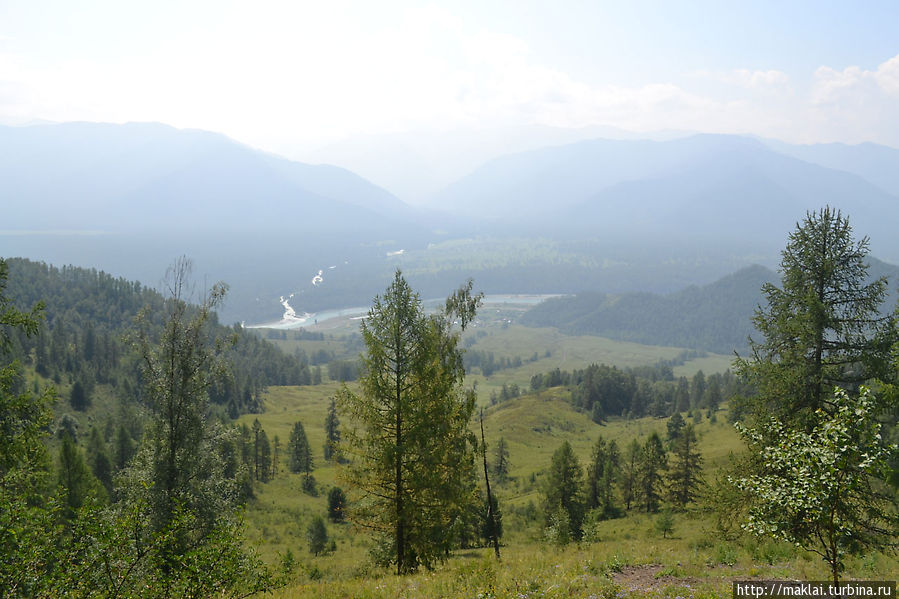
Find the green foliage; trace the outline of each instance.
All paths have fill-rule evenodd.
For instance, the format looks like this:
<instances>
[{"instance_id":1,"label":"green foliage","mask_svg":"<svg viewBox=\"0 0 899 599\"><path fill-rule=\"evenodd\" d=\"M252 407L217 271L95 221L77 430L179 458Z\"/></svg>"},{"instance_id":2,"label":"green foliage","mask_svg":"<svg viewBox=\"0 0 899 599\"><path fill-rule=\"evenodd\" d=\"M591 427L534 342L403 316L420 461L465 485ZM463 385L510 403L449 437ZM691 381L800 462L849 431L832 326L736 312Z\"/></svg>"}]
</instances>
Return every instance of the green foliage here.
<instances>
[{"instance_id":1,"label":"green foliage","mask_svg":"<svg viewBox=\"0 0 899 599\"><path fill-rule=\"evenodd\" d=\"M658 433L652 433L641 449L638 468L637 493L646 512L654 512L658 510L661 498L663 478L663 472L668 468L667 456Z\"/></svg>"},{"instance_id":2,"label":"green foliage","mask_svg":"<svg viewBox=\"0 0 899 599\"><path fill-rule=\"evenodd\" d=\"M638 486L640 474L640 468L642 449L637 439L632 439L626 450L622 461L621 476L620 482L622 498L625 503L625 507L629 511L633 502L637 499L639 492Z\"/></svg>"},{"instance_id":3,"label":"green foliage","mask_svg":"<svg viewBox=\"0 0 899 599\"><path fill-rule=\"evenodd\" d=\"M698 443L695 430L693 425L686 425L673 443L672 452L672 458L668 474L668 484L669 498L673 504L682 509L689 503L695 501L703 483L702 472L702 457L697 447Z\"/></svg>"},{"instance_id":4,"label":"green foliage","mask_svg":"<svg viewBox=\"0 0 899 599\"><path fill-rule=\"evenodd\" d=\"M544 531L544 539L548 542L555 545L565 545L572 541L572 526L570 514L563 505L559 504L548 513L546 519L547 525Z\"/></svg>"},{"instance_id":5,"label":"green foliage","mask_svg":"<svg viewBox=\"0 0 899 599\"><path fill-rule=\"evenodd\" d=\"M77 510L84 505L92 491L96 491L97 484L88 467L81 451L77 446L70 435L65 434L62 439L62 443L59 451L58 484L62 497L63 518L69 522L75 517Z\"/></svg>"},{"instance_id":6,"label":"green foliage","mask_svg":"<svg viewBox=\"0 0 899 599\"><path fill-rule=\"evenodd\" d=\"M665 508L655 517L654 527L657 532L662 535L663 538L667 538L674 530L674 516L672 510L669 508Z\"/></svg>"},{"instance_id":7,"label":"green foliage","mask_svg":"<svg viewBox=\"0 0 899 599\"><path fill-rule=\"evenodd\" d=\"M547 300L527 312L521 322L528 326L556 327L571 335L597 335L613 339L647 344L694 348L726 354L731 354L736 349L745 347L746 339L753 331L748 318L761 299L759 287L771 279L772 273L764 267L755 266L746 268L703 287L692 286L672 294L631 293L620 295L608 295L589 292Z\"/></svg>"},{"instance_id":8,"label":"green foliage","mask_svg":"<svg viewBox=\"0 0 899 599\"><path fill-rule=\"evenodd\" d=\"M168 315L163 329L155 340L146 311L138 318L137 343L142 359L146 403L152 417L139 451L123 480L128 501L146 505L150 528L157 533L169 527L177 510L185 511L202 523L201 529L213 529L219 511L228 511L234 500L235 490L223 485L217 447L224 439L225 432L207 423L208 390L215 375L222 372L221 358L225 345L223 340L209 341L209 322L215 307L224 297L225 287L216 285L204 303L194 310L186 302L190 263L183 259L170 269L167 283L171 296L165 303Z\"/></svg>"},{"instance_id":9,"label":"green foliage","mask_svg":"<svg viewBox=\"0 0 899 599\"><path fill-rule=\"evenodd\" d=\"M554 453L545 486L544 509L548 525L560 527L566 525L574 538L580 538L584 517L586 513L583 494L583 470L568 441L565 441ZM558 529L554 534L561 539L562 530ZM564 518L560 516L560 509L564 514Z\"/></svg>"},{"instance_id":10,"label":"green foliage","mask_svg":"<svg viewBox=\"0 0 899 599\"><path fill-rule=\"evenodd\" d=\"M329 540L325 523L321 516L315 515L306 529L306 536L310 553L317 556L325 551Z\"/></svg>"},{"instance_id":11,"label":"green foliage","mask_svg":"<svg viewBox=\"0 0 899 599\"><path fill-rule=\"evenodd\" d=\"M611 517L615 512L613 486L617 482L621 466L621 458L617 443L613 440L607 443L604 437L599 436L593 448L587 477L586 492L586 509L595 511L605 517Z\"/></svg>"},{"instance_id":12,"label":"green foliage","mask_svg":"<svg viewBox=\"0 0 899 599\"><path fill-rule=\"evenodd\" d=\"M113 487L113 465L101 432L98 427L92 427L87 446L87 460L91 471L98 481L102 484L107 496L111 495Z\"/></svg>"},{"instance_id":13,"label":"green foliage","mask_svg":"<svg viewBox=\"0 0 899 599\"><path fill-rule=\"evenodd\" d=\"M747 407L751 415L764 420L773 415L785 423L794 423L808 431L814 423L816 410L833 411L829 393L835 385L849 388L874 378L889 379L891 350L898 338L893 316L880 316L879 309L888 289L885 277L869 281L867 262L868 238L854 241L849 221L838 212L826 206L816 213L809 213L793 233L781 255L781 287L768 283L761 287L767 303L758 309L753 320L765 341L751 341L752 355L735 361L739 373L757 387L758 395Z\"/></svg>"},{"instance_id":14,"label":"green foliage","mask_svg":"<svg viewBox=\"0 0 899 599\"><path fill-rule=\"evenodd\" d=\"M36 596L49 594L55 583L54 577L48 575L53 566L58 531L57 502L53 499L46 500L38 494L46 481L46 453L42 441L51 416L49 407L55 396L52 388L35 395L24 389L21 383L21 365L16 361L8 362L14 339L20 334L29 337L37 335L44 308L38 303L28 313L18 310L6 293L8 267L5 260L0 259L0 556L0 596L28 595Z\"/></svg>"},{"instance_id":15,"label":"green foliage","mask_svg":"<svg viewBox=\"0 0 899 599\"><path fill-rule=\"evenodd\" d=\"M325 426L326 440L324 446L324 460L329 461L335 458L339 458L339 454L335 451L339 447L340 439L340 423L336 406L336 400L332 398L329 405L328 412L325 422Z\"/></svg>"},{"instance_id":16,"label":"green foliage","mask_svg":"<svg viewBox=\"0 0 899 599\"><path fill-rule=\"evenodd\" d=\"M331 488L328 494L328 518L333 522L343 522L345 518L345 513L347 500L344 491L339 487L335 486Z\"/></svg>"},{"instance_id":17,"label":"green foliage","mask_svg":"<svg viewBox=\"0 0 899 599\"><path fill-rule=\"evenodd\" d=\"M504 437L500 437L496 445L494 452L493 473L497 481L501 484L507 480L509 475L509 449Z\"/></svg>"},{"instance_id":18,"label":"green foliage","mask_svg":"<svg viewBox=\"0 0 899 599\"><path fill-rule=\"evenodd\" d=\"M303 475L301 482L301 487L302 491L308 495L315 497L318 496L318 486L315 477L311 474L307 473Z\"/></svg>"},{"instance_id":19,"label":"green foliage","mask_svg":"<svg viewBox=\"0 0 899 599\"><path fill-rule=\"evenodd\" d=\"M302 422L296 422L291 432L287 448L289 459L289 468L291 472L297 473L302 472L308 474L313 470L313 461L310 446Z\"/></svg>"},{"instance_id":20,"label":"green foliage","mask_svg":"<svg viewBox=\"0 0 899 599\"><path fill-rule=\"evenodd\" d=\"M131 329L134 316L143 310L145 326L154 336L160 332L166 317L165 298L153 289L94 270L68 266L59 268L18 258L8 260L8 270L15 276L10 285L19 302L46 304L46 320L41 326L43 334L36 337L13 331L8 340L13 357L27 363L34 356L35 371L43 377L59 381L66 379L76 382L80 388L76 393L73 405L78 409L85 408L94 397L93 386L108 385L123 399L134 400L142 393L135 363L140 355L121 340ZM224 327L216 322L216 315L212 313L208 327L218 338L232 336L237 341L225 351L230 366L227 376L217 378L208 390L212 404L221 406L233 417L248 411L258 411L260 397L267 385L308 384L310 380L308 365L259 338L255 333L240 327Z\"/></svg>"},{"instance_id":21,"label":"green foliage","mask_svg":"<svg viewBox=\"0 0 899 599\"><path fill-rule=\"evenodd\" d=\"M254 444L255 466L255 477L257 481L266 482L270 479L272 468L272 450L266 432L259 425L257 430L258 419L254 423Z\"/></svg>"},{"instance_id":22,"label":"green foliage","mask_svg":"<svg viewBox=\"0 0 899 599\"><path fill-rule=\"evenodd\" d=\"M895 505L882 481L888 473L887 459L896 446L885 446L881 439L881 424L876 420L877 407L869 390L863 386L858 397L850 397L844 390L836 389L830 401L832 412L816 411L816 422L810 432L790 429L773 419L758 429L738 428L753 450L759 452L764 466L763 473L733 479L737 486L755 496L759 501L752 507L746 527L751 531L795 544L820 555L829 564L834 582L838 580L846 555L893 544L897 532ZM769 439L777 439L776 444L769 444Z\"/></svg>"},{"instance_id":23,"label":"green foliage","mask_svg":"<svg viewBox=\"0 0 899 599\"><path fill-rule=\"evenodd\" d=\"M445 558L453 541L446 532L474 501L474 438L468 427L474 410L474 393L462 390L464 371L454 320L463 330L474 316L481 298L471 295L471 282L448 298L444 309L427 317L418 298L398 270L384 297L377 296L361 328L366 348L360 394L343 387L339 394L340 407L359 428L345 432L343 448L351 463L344 473L347 482L358 489L362 495L353 512L356 520L385 538L398 573L408 573L421 565L429 566Z\"/></svg>"},{"instance_id":24,"label":"green foliage","mask_svg":"<svg viewBox=\"0 0 899 599\"><path fill-rule=\"evenodd\" d=\"M679 437L683 428L686 424L680 412L675 412L669 419L667 425L667 439L669 443L675 442Z\"/></svg>"}]
</instances>

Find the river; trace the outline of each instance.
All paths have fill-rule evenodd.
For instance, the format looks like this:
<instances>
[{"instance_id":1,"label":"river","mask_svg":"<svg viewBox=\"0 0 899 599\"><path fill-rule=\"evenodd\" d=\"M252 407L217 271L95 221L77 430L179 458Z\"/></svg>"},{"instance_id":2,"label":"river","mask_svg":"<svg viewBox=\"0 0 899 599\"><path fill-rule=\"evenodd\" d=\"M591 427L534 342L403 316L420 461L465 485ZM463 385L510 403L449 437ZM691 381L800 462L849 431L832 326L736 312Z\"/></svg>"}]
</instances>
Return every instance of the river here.
<instances>
[{"instance_id":1,"label":"river","mask_svg":"<svg viewBox=\"0 0 899 599\"><path fill-rule=\"evenodd\" d=\"M281 298L281 303L286 308L281 320L273 322L251 325L244 325L248 328L265 328L283 330L288 330L322 323L338 318L362 319L368 312L370 307L354 307L324 310L313 313L298 314L289 304L287 299ZM524 306L534 306L550 298L559 297L558 294L498 294L483 296L483 306L511 305ZM430 299L423 301L423 306L427 309L433 309L442 304L445 300L441 299Z\"/></svg>"}]
</instances>

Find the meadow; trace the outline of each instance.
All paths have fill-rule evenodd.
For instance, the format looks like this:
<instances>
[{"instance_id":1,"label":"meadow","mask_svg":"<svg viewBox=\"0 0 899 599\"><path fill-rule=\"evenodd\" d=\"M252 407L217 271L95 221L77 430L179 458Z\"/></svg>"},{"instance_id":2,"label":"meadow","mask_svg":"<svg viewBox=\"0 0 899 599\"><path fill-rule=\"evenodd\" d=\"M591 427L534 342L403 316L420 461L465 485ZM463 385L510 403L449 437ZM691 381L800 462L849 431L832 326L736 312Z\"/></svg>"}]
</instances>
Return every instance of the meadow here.
<instances>
[{"instance_id":1,"label":"meadow","mask_svg":"<svg viewBox=\"0 0 899 599\"><path fill-rule=\"evenodd\" d=\"M327 514L326 491L334 484L346 488L335 465L323 462L324 422L329 397L339 386L333 383L317 387L269 389L264 414L241 417L245 423L257 418L269 434L285 440L294 421L303 421L315 455L318 497L301 492L300 475L287 473L283 459L276 479L257 486L256 497L248 505L245 516L248 539L268 564L281 564L289 551L293 561L285 586L275 591L274 598L331 597L672 597L730 597L732 580L755 579L826 580L827 566L814 555L791 546L741 533L735 525L725 532L717 528L715 514L703 503L674 514L673 532L665 538L655 527L659 514L646 514L633 509L623 517L598 522L585 540L561 547L543 540L540 518L541 482L553 452L564 439L570 441L583 465L598 435L622 445L633 438L643 439L652 432L665 433L666 418L616 419L600 426L562 400L560 389L513 399L486 410L485 425L488 448L504 436L510 449L510 479L503 485L494 484L505 523L501 562L497 562L490 547L459 550L437 569L401 577L375 566L369 554L368 536L349 523L327 525L335 550L315 557L307 550L306 527L313 516ZM713 484L718 471L728 463L730 453L741 452L742 443L721 409L713 423L706 417L697 426L707 482ZM890 579L899 569L896 557L876 553L848 560L847 578Z\"/></svg>"},{"instance_id":2,"label":"meadow","mask_svg":"<svg viewBox=\"0 0 899 599\"><path fill-rule=\"evenodd\" d=\"M708 498L716 479L745 446L728 420L726 404L711 417L705 412L695 422L707 486L702 500L674 514L672 534L661 535L656 524L659 516L632 509L618 518L597 522L582 541L559 547L544 539L542 516L543 482L553 453L566 439L584 467L599 435L623 447L633 439L643 440L654 431L665 437L667 419L649 417L634 419L615 417L600 425L570 405L565 388L547 389L491 405L487 398L505 384L515 383L527 391L531 375L552 370L582 368L593 362L625 367L675 359L683 350L618 342L596 337L568 337L553 329L534 329L517 326L507 313L499 313L474 330L470 348L509 358L537 355L538 359L485 377L477 372L467 377L467 385L475 385L483 407L488 456L502 436L509 449L510 473L505 483L492 482L503 516L502 561L497 562L490 547L458 550L436 569L400 577L373 564L367 534L350 523L327 523L332 550L316 557L307 550L306 529L313 516L326 516L329 488L339 486L353 496L337 465L323 461L324 423L329 402L341 385L337 381L309 387L269 387L263 414L241 416L240 422L250 425L257 418L271 440L278 436L282 452L278 474L271 482L256 485L256 496L245 509L247 538L266 562L279 567L287 562L285 585L274 592L275 598L326 597L690 597L694 598L731 596L731 582L744 579L826 580L827 567L817 556L788 545L743 534L735 520L721 526ZM304 424L314 456L317 497L301 491L301 475L288 473L283 450L294 422ZM875 553L847 561L847 578L891 579L899 569L895 556ZM719 372L731 365L728 357L708 354L676 366L677 375ZM325 341L282 342L312 353L320 342L342 358L332 339Z\"/></svg>"}]
</instances>

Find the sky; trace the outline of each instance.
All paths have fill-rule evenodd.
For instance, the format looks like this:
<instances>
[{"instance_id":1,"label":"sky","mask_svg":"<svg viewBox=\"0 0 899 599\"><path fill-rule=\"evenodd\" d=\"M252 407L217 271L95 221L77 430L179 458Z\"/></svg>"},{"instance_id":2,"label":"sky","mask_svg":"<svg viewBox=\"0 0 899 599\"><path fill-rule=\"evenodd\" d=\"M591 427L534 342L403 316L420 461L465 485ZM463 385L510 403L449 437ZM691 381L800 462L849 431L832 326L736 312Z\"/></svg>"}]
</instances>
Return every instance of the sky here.
<instances>
[{"instance_id":1,"label":"sky","mask_svg":"<svg viewBox=\"0 0 899 599\"><path fill-rule=\"evenodd\" d=\"M159 121L176 127L215 130L252 146L280 153L309 155L314 149L365 136L446 132L536 125L573 129L598 125L639 132L674 130L750 134L799 143L872 141L899 148L899 6L894 0L857 2L803 1L661 1L543 0L430 2L395 0L265 0L243 1L0 0L0 123L17 124L46 121Z\"/></svg>"}]
</instances>

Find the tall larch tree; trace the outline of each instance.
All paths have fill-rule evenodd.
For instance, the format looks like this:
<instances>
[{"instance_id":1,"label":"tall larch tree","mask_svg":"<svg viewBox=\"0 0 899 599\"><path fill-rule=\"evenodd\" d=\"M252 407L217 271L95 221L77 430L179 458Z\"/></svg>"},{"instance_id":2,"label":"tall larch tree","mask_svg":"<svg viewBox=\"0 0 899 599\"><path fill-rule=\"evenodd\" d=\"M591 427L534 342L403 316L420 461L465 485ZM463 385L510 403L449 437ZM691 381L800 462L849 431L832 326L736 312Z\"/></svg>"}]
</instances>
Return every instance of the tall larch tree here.
<instances>
[{"instance_id":1,"label":"tall larch tree","mask_svg":"<svg viewBox=\"0 0 899 599\"><path fill-rule=\"evenodd\" d=\"M344 431L344 448L351 463L344 472L344 479L362 495L353 505L352 519L380 535L384 553L400 575L445 559L451 547L450 527L475 501L474 447L478 444L469 427L475 405L474 391L462 389L464 370L458 335L473 319L482 297L471 295L471 281L448 298L443 309L432 315L425 314L421 300L398 271L383 296L377 296L361 328L366 350L362 358L364 367L358 394L343 386L337 398L341 409L357 427Z\"/></svg>"},{"instance_id":2,"label":"tall larch tree","mask_svg":"<svg viewBox=\"0 0 899 599\"><path fill-rule=\"evenodd\" d=\"M892 374L890 362L898 334L894 317L879 312L887 291L886 278L870 279L866 260L869 250L868 237L855 241L848 219L837 210L827 207L810 214L791 233L780 263L781 285L765 284L762 289L767 305L758 307L753 321L763 340L750 339L751 354L735 362L738 373L757 388L758 394L744 410L764 423L770 415L807 430L815 424L815 410L832 411L833 386L851 389L873 378L888 379Z\"/></svg>"}]
</instances>

